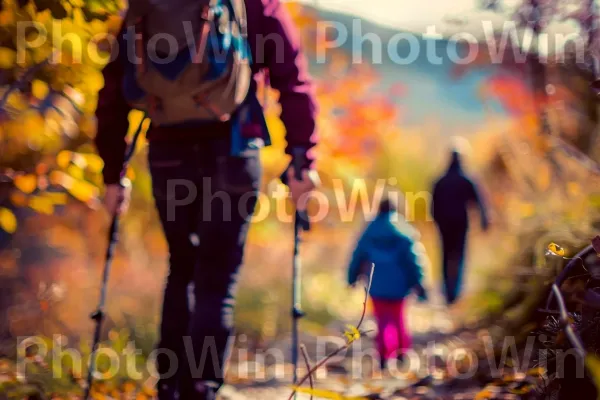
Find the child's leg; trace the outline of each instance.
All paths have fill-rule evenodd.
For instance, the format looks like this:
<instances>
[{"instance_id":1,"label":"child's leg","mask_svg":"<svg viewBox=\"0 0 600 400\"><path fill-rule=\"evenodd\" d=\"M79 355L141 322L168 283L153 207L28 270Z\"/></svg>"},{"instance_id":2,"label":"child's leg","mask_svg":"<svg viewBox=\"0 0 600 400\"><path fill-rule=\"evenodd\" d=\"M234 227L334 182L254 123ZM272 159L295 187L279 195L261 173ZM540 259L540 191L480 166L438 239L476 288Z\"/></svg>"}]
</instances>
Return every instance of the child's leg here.
<instances>
[{"instance_id":1,"label":"child's leg","mask_svg":"<svg viewBox=\"0 0 600 400\"><path fill-rule=\"evenodd\" d=\"M382 367L384 366L386 360L392 358L399 346L397 324L393 321L396 319L395 310L395 302L372 298L373 307L378 326L378 332L376 337L378 354L379 352Z\"/></svg>"},{"instance_id":2,"label":"child's leg","mask_svg":"<svg viewBox=\"0 0 600 400\"><path fill-rule=\"evenodd\" d=\"M405 311L406 299L396 302L395 309L395 323L397 327L399 347L398 345L398 355L400 356L405 354L407 350L411 349L412 342L409 330L406 321Z\"/></svg>"}]
</instances>

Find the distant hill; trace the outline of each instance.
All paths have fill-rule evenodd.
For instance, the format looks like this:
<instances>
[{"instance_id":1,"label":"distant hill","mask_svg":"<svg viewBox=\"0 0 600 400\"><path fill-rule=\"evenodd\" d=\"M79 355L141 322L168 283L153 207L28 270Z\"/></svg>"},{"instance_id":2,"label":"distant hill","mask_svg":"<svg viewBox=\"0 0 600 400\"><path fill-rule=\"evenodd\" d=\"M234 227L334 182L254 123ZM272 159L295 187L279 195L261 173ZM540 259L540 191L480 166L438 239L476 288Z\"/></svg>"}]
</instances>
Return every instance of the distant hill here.
<instances>
[{"instance_id":1,"label":"distant hill","mask_svg":"<svg viewBox=\"0 0 600 400\"><path fill-rule=\"evenodd\" d=\"M417 126L427 121L436 120L450 135L461 134L474 130L486 121L485 109L477 95L477 91L482 81L497 71L497 66L475 68L459 79L453 78L451 74L454 64L451 58L455 53L455 45L444 39L438 40L426 39L417 34L395 30L354 16L306 7L310 12L318 15L319 20L331 22L343 32L345 27L349 37L340 47L348 52L358 54L358 50L362 49L363 62L370 63L381 76L380 89L385 90L397 83L403 83L408 89L406 96L394 100L404 108L402 124ZM324 66L316 61L315 54L310 54L311 69L317 77ZM370 37L377 37L376 46L379 50L374 52ZM503 114L502 109L497 105L493 105L493 111ZM458 48L458 56L464 55L464 49ZM332 31L331 41L337 36ZM439 60L431 54L439 56ZM361 43L361 37L366 38Z\"/></svg>"}]
</instances>

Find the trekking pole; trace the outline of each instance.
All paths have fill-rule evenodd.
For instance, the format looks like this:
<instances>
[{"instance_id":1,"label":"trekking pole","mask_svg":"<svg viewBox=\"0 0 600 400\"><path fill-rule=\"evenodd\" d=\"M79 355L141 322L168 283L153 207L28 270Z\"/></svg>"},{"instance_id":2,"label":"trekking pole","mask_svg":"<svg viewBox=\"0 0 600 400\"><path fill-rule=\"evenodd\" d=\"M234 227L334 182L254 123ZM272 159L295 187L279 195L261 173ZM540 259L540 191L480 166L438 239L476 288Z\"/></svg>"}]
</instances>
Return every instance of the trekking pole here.
<instances>
[{"instance_id":1,"label":"trekking pole","mask_svg":"<svg viewBox=\"0 0 600 400\"><path fill-rule=\"evenodd\" d=\"M112 215L112 221L109 229L108 240L108 244L105 259L99 303L96 309L89 317L96 323L95 329L90 357L90 362L87 379L87 386L85 391L84 400L88 400L90 393L93 380L93 375L95 367L95 353L99 344L102 325L105 315L104 308L106 300L106 296L108 280L115 247L118 240L119 220L118 214ZM121 184L123 184L125 174L127 166L135 151L136 144L141 133L143 124L146 119L146 115L144 115L134 134L125 156L121 179Z\"/></svg>"},{"instance_id":2,"label":"trekking pole","mask_svg":"<svg viewBox=\"0 0 600 400\"><path fill-rule=\"evenodd\" d=\"M308 216L306 211L296 209L294 220L294 245L293 254L292 277L292 353L293 375L293 384L296 384L298 378L297 374L299 342L299 321L305 314L301 308L301 267L299 253L299 249L301 240L300 235L301 230L309 231L310 227ZM293 158L295 177L298 180L302 180L302 166L303 152L296 152Z\"/></svg>"}]
</instances>

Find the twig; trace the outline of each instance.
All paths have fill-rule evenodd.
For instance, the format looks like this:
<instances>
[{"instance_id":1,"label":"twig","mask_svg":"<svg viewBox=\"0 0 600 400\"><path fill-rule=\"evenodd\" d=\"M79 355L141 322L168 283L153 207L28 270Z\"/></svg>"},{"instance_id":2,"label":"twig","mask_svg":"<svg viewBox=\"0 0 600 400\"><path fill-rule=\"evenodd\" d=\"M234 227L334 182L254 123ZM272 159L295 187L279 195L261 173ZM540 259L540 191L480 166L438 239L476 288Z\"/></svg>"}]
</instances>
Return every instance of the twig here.
<instances>
[{"instance_id":1,"label":"twig","mask_svg":"<svg viewBox=\"0 0 600 400\"><path fill-rule=\"evenodd\" d=\"M333 357L343 351L348 349L351 345L353 341L348 341L345 345L338 348L327 355L314 366L308 370L308 371L294 386L293 390L288 399L288 400L292 400L298 388L308 379L312 379L312 374L321 367L328 361ZM358 330L362 336L363 332L360 332L360 327L363 322L365 317L368 299L368 295L370 291L375 266L373 263L370 272L368 283L365 289L365 296L361 318L356 326L356 330Z\"/></svg>"},{"instance_id":2,"label":"twig","mask_svg":"<svg viewBox=\"0 0 600 400\"><path fill-rule=\"evenodd\" d=\"M369 276L367 287L365 289L365 296L363 304L363 308L362 312L361 317L357 325L357 329L359 329L363 322L366 313L368 297L371 287L374 270L374 264L372 264L371 270Z\"/></svg>"},{"instance_id":3,"label":"twig","mask_svg":"<svg viewBox=\"0 0 600 400\"><path fill-rule=\"evenodd\" d=\"M560 313L560 322L567 337L572 345L576 350L581 357L585 357L586 352L579 338L576 334L569 320L567 311L564 300L559 288L556 284L552 284L552 290L557 300L558 305Z\"/></svg>"},{"instance_id":4,"label":"twig","mask_svg":"<svg viewBox=\"0 0 600 400\"><path fill-rule=\"evenodd\" d=\"M309 358L307 352L306 346L304 344L300 344L300 349L304 359L306 365L307 371L310 371L311 367L310 366ZM313 374L309 375L309 384L312 391L314 388L312 375ZM311 392L310 399L311 400L313 400L313 396Z\"/></svg>"}]
</instances>

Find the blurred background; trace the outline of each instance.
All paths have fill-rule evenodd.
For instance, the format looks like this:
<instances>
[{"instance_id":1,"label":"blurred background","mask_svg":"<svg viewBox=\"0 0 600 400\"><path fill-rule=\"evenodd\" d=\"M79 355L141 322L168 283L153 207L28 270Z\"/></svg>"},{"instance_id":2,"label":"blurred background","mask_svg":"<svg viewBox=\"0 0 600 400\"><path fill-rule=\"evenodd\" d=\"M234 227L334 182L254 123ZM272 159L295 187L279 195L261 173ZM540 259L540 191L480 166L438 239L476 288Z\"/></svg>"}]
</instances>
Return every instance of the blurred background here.
<instances>
[{"instance_id":1,"label":"blurred background","mask_svg":"<svg viewBox=\"0 0 600 400\"><path fill-rule=\"evenodd\" d=\"M511 56L514 43L509 41L503 63L492 63L486 43L450 42L448 37L459 30L476 33L467 24L488 19L519 22L521 2L434 2L420 7L407 1L309 1L284 3L300 32L316 84L320 109L317 166L323 181L322 191L332 206L327 216L303 236L301 255L303 266L303 305L307 314L301 326L305 335L339 334L342 326L361 317L363 290L346 288L346 267L357 236L371 214L359 212L349 221L340 217L335 189L342 188L348 202L359 178L364 180L369 202L380 179L405 193L429 193L436 178L447 168L449 147L460 137L469 142L465 165L481 185L491 210L492 230L484 234L474 222L469 238L465 296L450 315L439 304L441 267L439 242L426 195L411 203L405 211L420 232L430 261L425 276L434 296L428 304L412 306L408 319L414 332L449 331L460 322L479 321L486 316L500 314L520 289L518 274L556 266L547 262L546 249L550 242L560 243L569 257L587 244L600 225L599 144L597 99L588 87L595 77L588 64L574 62L567 47L565 63L540 62L534 57L520 64ZM3 0L0 17L0 335L3 355L13 354L17 336L63 334L75 345L88 349L93 326L88 316L98 301L102 265L107 241L108 217L99 206L102 163L93 149L97 92L103 86L102 63L88 55L77 61L71 42L57 39L70 33L101 49L105 43L102 34L118 30L120 1ZM104 337L128 336L148 355L154 346L168 258L151 195L145 143L141 141L128 175L133 180L133 203L124 221L110 280ZM285 340L290 329L293 227L271 216L252 225L238 297L237 328L255 349ZM276 189L277 178L289 161L283 153L285 142L275 91L262 87L260 97L266 109L274 146L262 150L264 194ZM53 37L37 48L17 54L17 24L20 20L42 23ZM385 50L391 38L400 33L411 33L421 48L413 61L400 66ZM575 15L549 27L587 38ZM463 66L452 61L447 54L466 54L476 46L479 55ZM381 60L373 56L377 43L359 38L371 32L384 43ZM587 6L584 2L573 2L573 10L545 10L550 15L569 15ZM397 41L397 53L404 58L411 51L409 41ZM430 24L435 24L442 38L421 37ZM427 42L442 59L435 65L427 57ZM349 38L340 46L332 43L343 26ZM61 64L43 63L54 52L61 52ZM364 62L352 62L356 47L362 48ZM133 112L130 119L134 128L142 116ZM31 42L40 33L26 31L26 39ZM323 24L333 27L323 36Z\"/></svg>"}]
</instances>

